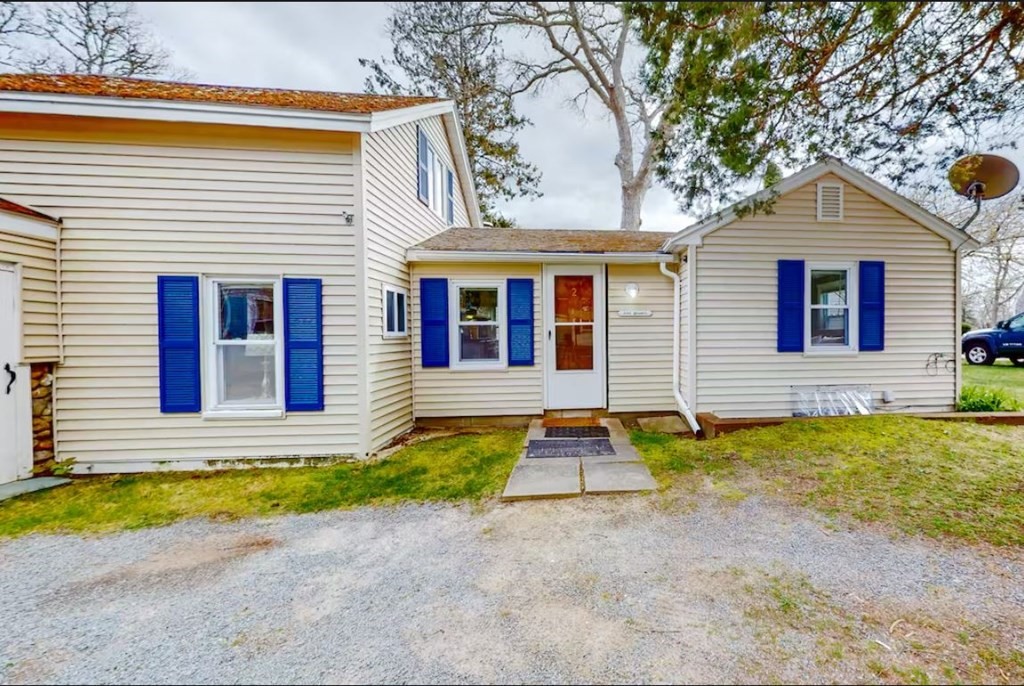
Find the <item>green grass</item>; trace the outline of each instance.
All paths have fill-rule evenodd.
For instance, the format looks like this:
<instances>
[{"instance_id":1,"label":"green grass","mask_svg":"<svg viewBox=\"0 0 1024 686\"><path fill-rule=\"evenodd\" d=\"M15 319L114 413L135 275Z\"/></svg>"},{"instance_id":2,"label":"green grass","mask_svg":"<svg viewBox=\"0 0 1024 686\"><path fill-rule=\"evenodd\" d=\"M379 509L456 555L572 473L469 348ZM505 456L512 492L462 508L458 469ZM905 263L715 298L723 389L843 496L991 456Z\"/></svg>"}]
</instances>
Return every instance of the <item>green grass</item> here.
<instances>
[{"instance_id":1,"label":"green grass","mask_svg":"<svg viewBox=\"0 0 1024 686\"><path fill-rule=\"evenodd\" d=\"M999 389L1014 395L1020 402L1024 404L1024 367L1015 367L1007 360L998 360L993 366L970 365L964 362L963 367L963 382L965 386L975 386Z\"/></svg>"},{"instance_id":2,"label":"green grass","mask_svg":"<svg viewBox=\"0 0 1024 686\"><path fill-rule=\"evenodd\" d=\"M484 434L470 434L432 439L406 447L386 460L362 464L340 464L328 467L284 468L100 477L76 480L72 485L21 497L0 504L0 538L40 532L99 532L163 525L188 517L234 518L282 513L301 513L357 506L432 501L476 501L499 493L520 453L524 435L522 431L503 431Z\"/></svg>"},{"instance_id":3,"label":"green grass","mask_svg":"<svg viewBox=\"0 0 1024 686\"><path fill-rule=\"evenodd\" d=\"M1024 427L986 426L963 422L928 421L907 417L876 417L790 422L780 426L736 432L706 442L635 431L632 439L660 483L704 481L708 475L714 483L736 482L746 489L750 480L793 500L835 514L892 525L906 532L1002 545L1024 545Z\"/></svg>"}]
</instances>

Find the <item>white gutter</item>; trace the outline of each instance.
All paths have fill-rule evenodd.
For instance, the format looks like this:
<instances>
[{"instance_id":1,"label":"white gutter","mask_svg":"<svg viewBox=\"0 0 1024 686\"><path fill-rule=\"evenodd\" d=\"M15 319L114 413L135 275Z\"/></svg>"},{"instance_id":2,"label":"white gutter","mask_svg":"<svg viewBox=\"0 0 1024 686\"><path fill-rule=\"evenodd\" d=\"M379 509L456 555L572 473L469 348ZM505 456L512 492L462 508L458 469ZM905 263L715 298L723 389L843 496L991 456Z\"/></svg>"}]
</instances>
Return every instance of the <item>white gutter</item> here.
<instances>
[{"instance_id":1,"label":"white gutter","mask_svg":"<svg viewBox=\"0 0 1024 686\"><path fill-rule=\"evenodd\" d=\"M609 263L616 264L667 263L673 261L674 255L654 252L636 253L575 253L508 251L486 251L428 250L411 248L407 252L407 261L412 262L515 262L538 263Z\"/></svg>"},{"instance_id":2,"label":"white gutter","mask_svg":"<svg viewBox=\"0 0 1024 686\"><path fill-rule=\"evenodd\" d=\"M662 274L672 279L674 291L673 306L673 355L672 384L674 396L680 411L683 414L695 436L700 433L700 426L683 396L680 387L680 362L681 358L680 345L680 276L668 268L664 262L658 266Z\"/></svg>"}]
</instances>

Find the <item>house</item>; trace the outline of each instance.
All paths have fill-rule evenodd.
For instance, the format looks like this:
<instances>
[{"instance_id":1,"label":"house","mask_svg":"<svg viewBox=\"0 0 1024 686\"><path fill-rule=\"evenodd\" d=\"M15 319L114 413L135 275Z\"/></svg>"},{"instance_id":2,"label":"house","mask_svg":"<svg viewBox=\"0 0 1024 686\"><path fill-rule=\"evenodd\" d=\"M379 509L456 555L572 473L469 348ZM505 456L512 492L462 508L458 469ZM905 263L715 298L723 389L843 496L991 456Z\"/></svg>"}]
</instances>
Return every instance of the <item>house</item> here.
<instances>
[{"instance_id":1,"label":"house","mask_svg":"<svg viewBox=\"0 0 1024 686\"><path fill-rule=\"evenodd\" d=\"M694 427L698 411L733 417L789 416L804 412L808 396L826 404L851 399L879 411L941 411L953 407L958 390L959 262L968 236L842 163L828 159L778 184L772 214L731 209L677 233L483 229L458 120L451 102L436 99L207 86L91 76L4 75L0 84L0 363L12 366L12 393L3 398L0 455L0 479L22 478L54 455L82 474L196 468L371 454L420 422L515 424L546 412L585 410L635 416L680 411Z\"/></svg>"}]
</instances>

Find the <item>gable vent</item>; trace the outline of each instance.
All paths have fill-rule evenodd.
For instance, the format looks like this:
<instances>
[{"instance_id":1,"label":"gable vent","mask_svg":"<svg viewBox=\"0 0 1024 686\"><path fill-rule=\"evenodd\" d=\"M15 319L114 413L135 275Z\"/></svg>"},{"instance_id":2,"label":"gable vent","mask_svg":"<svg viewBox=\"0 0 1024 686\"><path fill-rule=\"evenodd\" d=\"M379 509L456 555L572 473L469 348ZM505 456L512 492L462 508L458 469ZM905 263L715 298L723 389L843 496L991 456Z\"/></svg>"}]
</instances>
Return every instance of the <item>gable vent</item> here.
<instances>
[{"instance_id":1,"label":"gable vent","mask_svg":"<svg viewBox=\"0 0 1024 686\"><path fill-rule=\"evenodd\" d=\"M843 199L843 185L836 183L822 183L817 185L817 221L842 221L844 212Z\"/></svg>"}]
</instances>

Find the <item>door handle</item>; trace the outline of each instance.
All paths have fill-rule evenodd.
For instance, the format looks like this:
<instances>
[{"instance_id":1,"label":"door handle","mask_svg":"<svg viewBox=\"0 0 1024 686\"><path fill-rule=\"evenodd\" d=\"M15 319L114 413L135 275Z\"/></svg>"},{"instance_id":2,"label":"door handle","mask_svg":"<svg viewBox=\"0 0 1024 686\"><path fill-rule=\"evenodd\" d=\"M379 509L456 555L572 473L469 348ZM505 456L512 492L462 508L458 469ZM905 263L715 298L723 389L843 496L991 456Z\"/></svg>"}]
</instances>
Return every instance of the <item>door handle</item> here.
<instances>
[{"instance_id":1,"label":"door handle","mask_svg":"<svg viewBox=\"0 0 1024 686\"><path fill-rule=\"evenodd\" d=\"M9 380L6 389L6 394L11 394L11 388L16 380L17 376L9 363L5 363L4 369L9 375Z\"/></svg>"}]
</instances>

